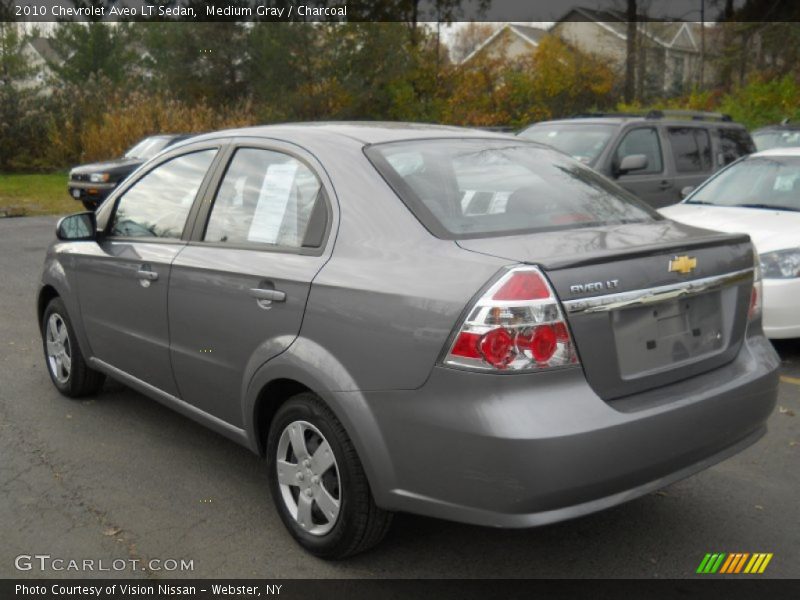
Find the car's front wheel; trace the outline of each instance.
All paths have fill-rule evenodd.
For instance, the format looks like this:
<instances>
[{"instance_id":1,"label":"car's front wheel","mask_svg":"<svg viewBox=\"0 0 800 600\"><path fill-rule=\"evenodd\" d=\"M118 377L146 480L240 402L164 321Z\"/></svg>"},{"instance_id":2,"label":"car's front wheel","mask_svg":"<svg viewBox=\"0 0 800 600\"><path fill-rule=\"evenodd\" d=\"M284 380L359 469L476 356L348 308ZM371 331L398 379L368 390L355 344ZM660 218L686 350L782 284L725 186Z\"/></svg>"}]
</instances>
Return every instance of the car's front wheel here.
<instances>
[{"instance_id":1,"label":"car's front wheel","mask_svg":"<svg viewBox=\"0 0 800 600\"><path fill-rule=\"evenodd\" d=\"M296 395L280 407L271 424L267 446L270 487L273 498L282 520L293 536L306 550L320 557L334 559L343 558L365 550L380 542L390 527L392 514L376 506L363 468L350 439L334 414L315 394L306 392Z\"/></svg>"},{"instance_id":2,"label":"car's front wheel","mask_svg":"<svg viewBox=\"0 0 800 600\"><path fill-rule=\"evenodd\" d=\"M50 301L44 312L42 326L42 335L45 360L51 379L56 387L61 393L70 397L79 397L95 393L102 385L105 376L89 367L80 348L65 306L61 298L56 297Z\"/></svg>"}]
</instances>

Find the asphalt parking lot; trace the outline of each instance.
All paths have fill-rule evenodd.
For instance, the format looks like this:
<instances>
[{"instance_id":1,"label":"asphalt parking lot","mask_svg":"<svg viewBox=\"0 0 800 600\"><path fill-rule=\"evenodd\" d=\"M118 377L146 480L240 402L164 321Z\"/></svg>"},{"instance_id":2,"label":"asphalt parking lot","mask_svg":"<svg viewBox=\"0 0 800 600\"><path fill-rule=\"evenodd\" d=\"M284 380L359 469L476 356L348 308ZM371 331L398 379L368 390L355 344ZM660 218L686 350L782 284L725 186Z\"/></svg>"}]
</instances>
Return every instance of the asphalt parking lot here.
<instances>
[{"instance_id":1,"label":"asphalt parking lot","mask_svg":"<svg viewBox=\"0 0 800 600\"><path fill-rule=\"evenodd\" d=\"M0 219L0 537L0 577L79 577L87 573L15 570L15 557L22 554L46 554L67 559L193 560L194 570L174 573L142 569L102 573L97 575L133 577L226 577L301 578L344 577L690 577L706 552L769 552L775 555L763 577L800 577L800 380L800 340L777 345L783 361L780 397L766 437L742 454L662 491L598 514L542 528L522 531L493 530L399 514L386 541L373 551L342 562L328 563L307 555L290 539L272 506L262 461L246 450L123 386L109 382L97 398L71 402L57 394L45 370L34 308L36 286L46 247L53 237L55 218Z\"/></svg>"}]
</instances>

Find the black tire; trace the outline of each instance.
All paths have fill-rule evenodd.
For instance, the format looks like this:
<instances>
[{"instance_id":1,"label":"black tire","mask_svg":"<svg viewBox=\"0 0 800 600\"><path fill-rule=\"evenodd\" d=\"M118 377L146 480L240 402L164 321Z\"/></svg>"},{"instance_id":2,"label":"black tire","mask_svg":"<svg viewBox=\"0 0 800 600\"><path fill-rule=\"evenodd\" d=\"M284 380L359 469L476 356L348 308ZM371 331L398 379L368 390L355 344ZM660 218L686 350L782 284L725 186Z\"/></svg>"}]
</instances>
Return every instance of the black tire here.
<instances>
[{"instance_id":1,"label":"black tire","mask_svg":"<svg viewBox=\"0 0 800 600\"><path fill-rule=\"evenodd\" d=\"M51 300L45 309L41 326L45 365L54 385L63 395L73 398L77 398L96 393L102 386L104 379L104 375L90 368L85 360L65 306L61 298L57 297ZM59 369L60 377L54 371L54 367L48 354L48 329L50 320L54 314L66 329L66 341L62 344L67 350L71 362L68 374L64 378L64 371Z\"/></svg>"},{"instance_id":2,"label":"black tire","mask_svg":"<svg viewBox=\"0 0 800 600\"><path fill-rule=\"evenodd\" d=\"M82 201L81 201L86 211L88 211L95 212L98 207L100 203L97 201L92 201L84 200Z\"/></svg>"},{"instance_id":3,"label":"black tire","mask_svg":"<svg viewBox=\"0 0 800 600\"><path fill-rule=\"evenodd\" d=\"M311 554L325 559L341 559L364 551L379 543L385 536L391 524L392 514L376 506L363 468L352 443L341 424L329 408L314 393L304 392L293 397L280 407L272 421L267 438L267 452L269 483L273 499L282 521L296 541ZM331 529L323 535L315 535L303 529L289 511L282 494L277 471L277 456L280 437L288 425L301 420L311 424L324 436L333 452L338 473L339 513Z\"/></svg>"}]
</instances>

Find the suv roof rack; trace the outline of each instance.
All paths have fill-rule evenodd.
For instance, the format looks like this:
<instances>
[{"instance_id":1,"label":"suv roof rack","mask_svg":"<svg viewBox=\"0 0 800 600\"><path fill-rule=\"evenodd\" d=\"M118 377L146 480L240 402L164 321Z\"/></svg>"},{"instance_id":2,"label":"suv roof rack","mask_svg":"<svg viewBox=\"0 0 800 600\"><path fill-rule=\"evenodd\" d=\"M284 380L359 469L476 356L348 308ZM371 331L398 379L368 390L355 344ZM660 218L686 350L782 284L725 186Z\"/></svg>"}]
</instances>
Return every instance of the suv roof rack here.
<instances>
[{"instance_id":1,"label":"suv roof rack","mask_svg":"<svg viewBox=\"0 0 800 600\"><path fill-rule=\"evenodd\" d=\"M650 110L645 116L645 118L652 119L657 119L673 117L680 118L685 118L693 120L714 120L726 122L733 122L731 116L727 114L716 112L697 111L687 110L673 110Z\"/></svg>"},{"instance_id":2,"label":"suv roof rack","mask_svg":"<svg viewBox=\"0 0 800 600\"><path fill-rule=\"evenodd\" d=\"M572 115L567 118L586 118L609 117L643 117L644 115L640 113L622 112L589 112L585 113L580 113Z\"/></svg>"},{"instance_id":3,"label":"suv roof rack","mask_svg":"<svg viewBox=\"0 0 800 600\"><path fill-rule=\"evenodd\" d=\"M575 114L568 118L600 118L607 117L630 118L661 119L670 117L697 120L713 120L727 122L733 122L731 116L727 114L716 112L694 111L690 110L657 109L646 112L637 113L633 112L591 112Z\"/></svg>"}]
</instances>

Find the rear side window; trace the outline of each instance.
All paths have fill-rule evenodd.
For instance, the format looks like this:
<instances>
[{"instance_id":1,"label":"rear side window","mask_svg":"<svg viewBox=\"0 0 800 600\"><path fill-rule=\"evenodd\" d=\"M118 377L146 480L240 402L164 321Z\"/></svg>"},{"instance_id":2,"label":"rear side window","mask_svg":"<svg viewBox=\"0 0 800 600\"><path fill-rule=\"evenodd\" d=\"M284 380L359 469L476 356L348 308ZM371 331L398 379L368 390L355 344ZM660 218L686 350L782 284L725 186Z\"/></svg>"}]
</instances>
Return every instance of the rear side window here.
<instances>
[{"instance_id":1,"label":"rear side window","mask_svg":"<svg viewBox=\"0 0 800 600\"><path fill-rule=\"evenodd\" d=\"M710 141L708 131L704 129L693 127L675 127L667 129L674 161L677 173L707 172L711 170L712 164Z\"/></svg>"},{"instance_id":2,"label":"rear side window","mask_svg":"<svg viewBox=\"0 0 800 600\"><path fill-rule=\"evenodd\" d=\"M204 177L216 154L216 149L210 149L180 156L161 164L150 171L125 192L119 201L114 214L110 235L124 237L162 238L177 239L181 237L187 217Z\"/></svg>"},{"instance_id":3,"label":"rear side window","mask_svg":"<svg viewBox=\"0 0 800 600\"><path fill-rule=\"evenodd\" d=\"M309 226L313 221L318 223L321 215L324 224L325 209L321 183L313 172L302 162L289 155L265 149L241 148L234 154L218 190L207 225L204 240L219 243L253 243L295 248L320 245L319 227Z\"/></svg>"},{"instance_id":4,"label":"rear side window","mask_svg":"<svg viewBox=\"0 0 800 600\"><path fill-rule=\"evenodd\" d=\"M746 131L740 129L726 128L719 128L720 152L720 165L723 166L729 164L742 156L749 154L756 150L749 135Z\"/></svg>"},{"instance_id":5,"label":"rear side window","mask_svg":"<svg viewBox=\"0 0 800 600\"><path fill-rule=\"evenodd\" d=\"M648 165L645 169L637 170L634 174L660 173L663 169L663 164L661 148L657 130L648 126L647 128L638 128L628 131L625 135L617 148L615 155L615 164L618 166L623 158L628 155L644 154L648 159Z\"/></svg>"},{"instance_id":6,"label":"rear side window","mask_svg":"<svg viewBox=\"0 0 800 600\"><path fill-rule=\"evenodd\" d=\"M500 139L434 139L380 144L368 147L365 152L374 165L413 213L433 234L446 239L482 237L654 220L660 217L634 197L587 167L559 152L536 145Z\"/></svg>"}]
</instances>

